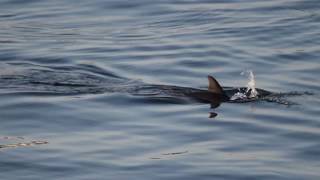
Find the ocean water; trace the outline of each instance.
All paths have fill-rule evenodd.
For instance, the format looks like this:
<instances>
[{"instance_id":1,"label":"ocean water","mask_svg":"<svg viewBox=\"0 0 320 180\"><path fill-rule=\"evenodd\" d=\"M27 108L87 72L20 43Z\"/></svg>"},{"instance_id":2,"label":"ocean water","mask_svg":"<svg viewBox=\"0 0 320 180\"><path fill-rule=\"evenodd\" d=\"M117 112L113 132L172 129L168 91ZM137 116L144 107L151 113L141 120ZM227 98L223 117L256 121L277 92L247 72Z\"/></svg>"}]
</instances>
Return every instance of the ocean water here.
<instances>
[{"instance_id":1,"label":"ocean water","mask_svg":"<svg viewBox=\"0 0 320 180\"><path fill-rule=\"evenodd\" d=\"M0 0L0 179L119 179L153 180L174 179L286 179L320 179L320 108L320 30L320 3L316 0L170 0L94 0L90 1L78 0L63 1L35 0ZM81 89L82 84L95 85L106 79L126 79L132 84L147 83L202 88L207 86L207 75L212 75L224 86L245 87L249 80L240 73L251 69L255 76L255 87L274 92L308 92L309 95L289 96L284 99L295 103L290 105L261 101L242 103L223 103L214 110L209 104L193 103L181 103L172 99L159 101L143 96L136 96L127 92L126 86L112 91ZM62 83L71 79L75 86L62 88L52 93L52 86L44 83ZM30 84L30 78L43 81L38 85Z\"/></svg>"}]
</instances>

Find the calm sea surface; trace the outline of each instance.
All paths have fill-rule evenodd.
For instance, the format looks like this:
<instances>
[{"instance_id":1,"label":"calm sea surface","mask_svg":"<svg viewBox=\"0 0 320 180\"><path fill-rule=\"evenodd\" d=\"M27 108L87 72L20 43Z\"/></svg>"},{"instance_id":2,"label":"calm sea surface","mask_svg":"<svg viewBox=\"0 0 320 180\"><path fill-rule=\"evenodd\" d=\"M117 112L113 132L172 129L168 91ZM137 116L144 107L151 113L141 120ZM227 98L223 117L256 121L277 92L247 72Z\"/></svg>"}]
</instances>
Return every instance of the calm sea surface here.
<instances>
[{"instance_id":1,"label":"calm sea surface","mask_svg":"<svg viewBox=\"0 0 320 180\"><path fill-rule=\"evenodd\" d=\"M0 179L56 179L164 180L199 179L283 179L287 180L320 179L320 4L318 0L141 0L75 0L65 1L35 0L0 0L0 75L9 74L22 84L17 92L12 84L1 82L0 93ZM60 93L46 93L49 89L40 84L34 89L27 84L24 91L24 78L32 74L34 78L43 77L42 80L62 82L72 76L77 83L91 83L97 79L123 78L133 83L143 82L200 88L207 86L207 75L215 76L223 86L246 86L247 78L239 73L249 69L255 73L257 87L275 92L308 91L314 95L291 96L285 99L298 104L289 106L263 101L247 103L224 103L212 110L209 104L191 103L180 103L173 100L158 101L142 96L135 96L120 89L110 92L67 93L78 88L63 89ZM78 74L90 75L91 79L85 79ZM211 112L218 114L215 118L209 118ZM50 76L49 71L60 76Z\"/></svg>"}]
</instances>

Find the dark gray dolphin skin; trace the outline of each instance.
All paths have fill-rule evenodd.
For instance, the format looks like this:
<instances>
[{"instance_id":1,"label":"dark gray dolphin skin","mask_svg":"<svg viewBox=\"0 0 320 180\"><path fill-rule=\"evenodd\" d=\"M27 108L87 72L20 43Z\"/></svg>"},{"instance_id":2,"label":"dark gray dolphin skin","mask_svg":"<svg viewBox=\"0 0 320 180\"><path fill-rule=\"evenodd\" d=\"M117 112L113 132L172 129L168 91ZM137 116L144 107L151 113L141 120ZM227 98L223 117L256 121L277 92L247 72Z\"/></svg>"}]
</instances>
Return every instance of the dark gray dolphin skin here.
<instances>
[{"instance_id":1,"label":"dark gray dolphin skin","mask_svg":"<svg viewBox=\"0 0 320 180\"><path fill-rule=\"evenodd\" d=\"M189 95L193 98L201 102L215 103L226 102L230 100L230 98L223 89L216 79L211 76L208 76L208 90L205 90L196 92L192 92L187 95Z\"/></svg>"}]
</instances>

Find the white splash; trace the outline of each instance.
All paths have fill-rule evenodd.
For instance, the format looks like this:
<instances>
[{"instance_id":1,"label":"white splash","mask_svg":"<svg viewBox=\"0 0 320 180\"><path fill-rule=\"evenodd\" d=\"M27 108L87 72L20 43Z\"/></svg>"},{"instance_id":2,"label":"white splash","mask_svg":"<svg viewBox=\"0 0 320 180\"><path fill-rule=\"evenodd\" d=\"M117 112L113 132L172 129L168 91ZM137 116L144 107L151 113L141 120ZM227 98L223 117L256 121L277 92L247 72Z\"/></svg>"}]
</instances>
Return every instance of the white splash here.
<instances>
[{"instance_id":1,"label":"white splash","mask_svg":"<svg viewBox=\"0 0 320 180\"><path fill-rule=\"evenodd\" d=\"M253 70L248 70L240 73L242 74L240 75L246 75L248 78L248 82L246 86L247 88L245 92L241 92L239 88L239 92L235 93L230 99L231 100L245 99L252 98L256 97L258 94L257 90L255 88L255 80L254 75L252 71ZM249 93L251 94L248 94Z\"/></svg>"},{"instance_id":2,"label":"white splash","mask_svg":"<svg viewBox=\"0 0 320 180\"><path fill-rule=\"evenodd\" d=\"M241 75L247 75L248 79L247 88L246 93L250 92L249 97L249 98L253 98L257 96L258 94L257 90L255 88L255 80L254 75L252 70L248 70L246 71L241 73Z\"/></svg>"}]
</instances>

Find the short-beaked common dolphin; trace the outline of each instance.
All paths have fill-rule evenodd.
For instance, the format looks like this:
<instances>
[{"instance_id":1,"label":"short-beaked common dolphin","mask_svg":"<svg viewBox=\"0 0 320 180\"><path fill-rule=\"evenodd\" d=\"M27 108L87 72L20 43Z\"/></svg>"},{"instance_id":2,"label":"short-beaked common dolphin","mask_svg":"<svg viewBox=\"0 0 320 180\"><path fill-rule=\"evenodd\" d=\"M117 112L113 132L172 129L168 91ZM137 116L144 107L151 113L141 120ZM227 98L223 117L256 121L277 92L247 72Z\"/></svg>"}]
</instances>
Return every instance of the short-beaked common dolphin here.
<instances>
[{"instance_id":1,"label":"short-beaked common dolphin","mask_svg":"<svg viewBox=\"0 0 320 180\"><path fill-rule=\"evenodd\" d=\"M253 101L258 99L273 94L270 92L262 89L256 88L257 96L254 97L250 97L251 90L244 87L237 88L227 87L222 87L217 80L213 77L209 75L208 78L208 89L201 89L185 87L165 85L152 85L153 89L155 86L161 92L165 95L169 95L173 97L177 97L188 98L198 102L205 103L209 103L216 106L223 102L244 102ZM233 95L239 92L242 92L244 96L238 99L232 99Z\"/></svg>"}]
</instances>

